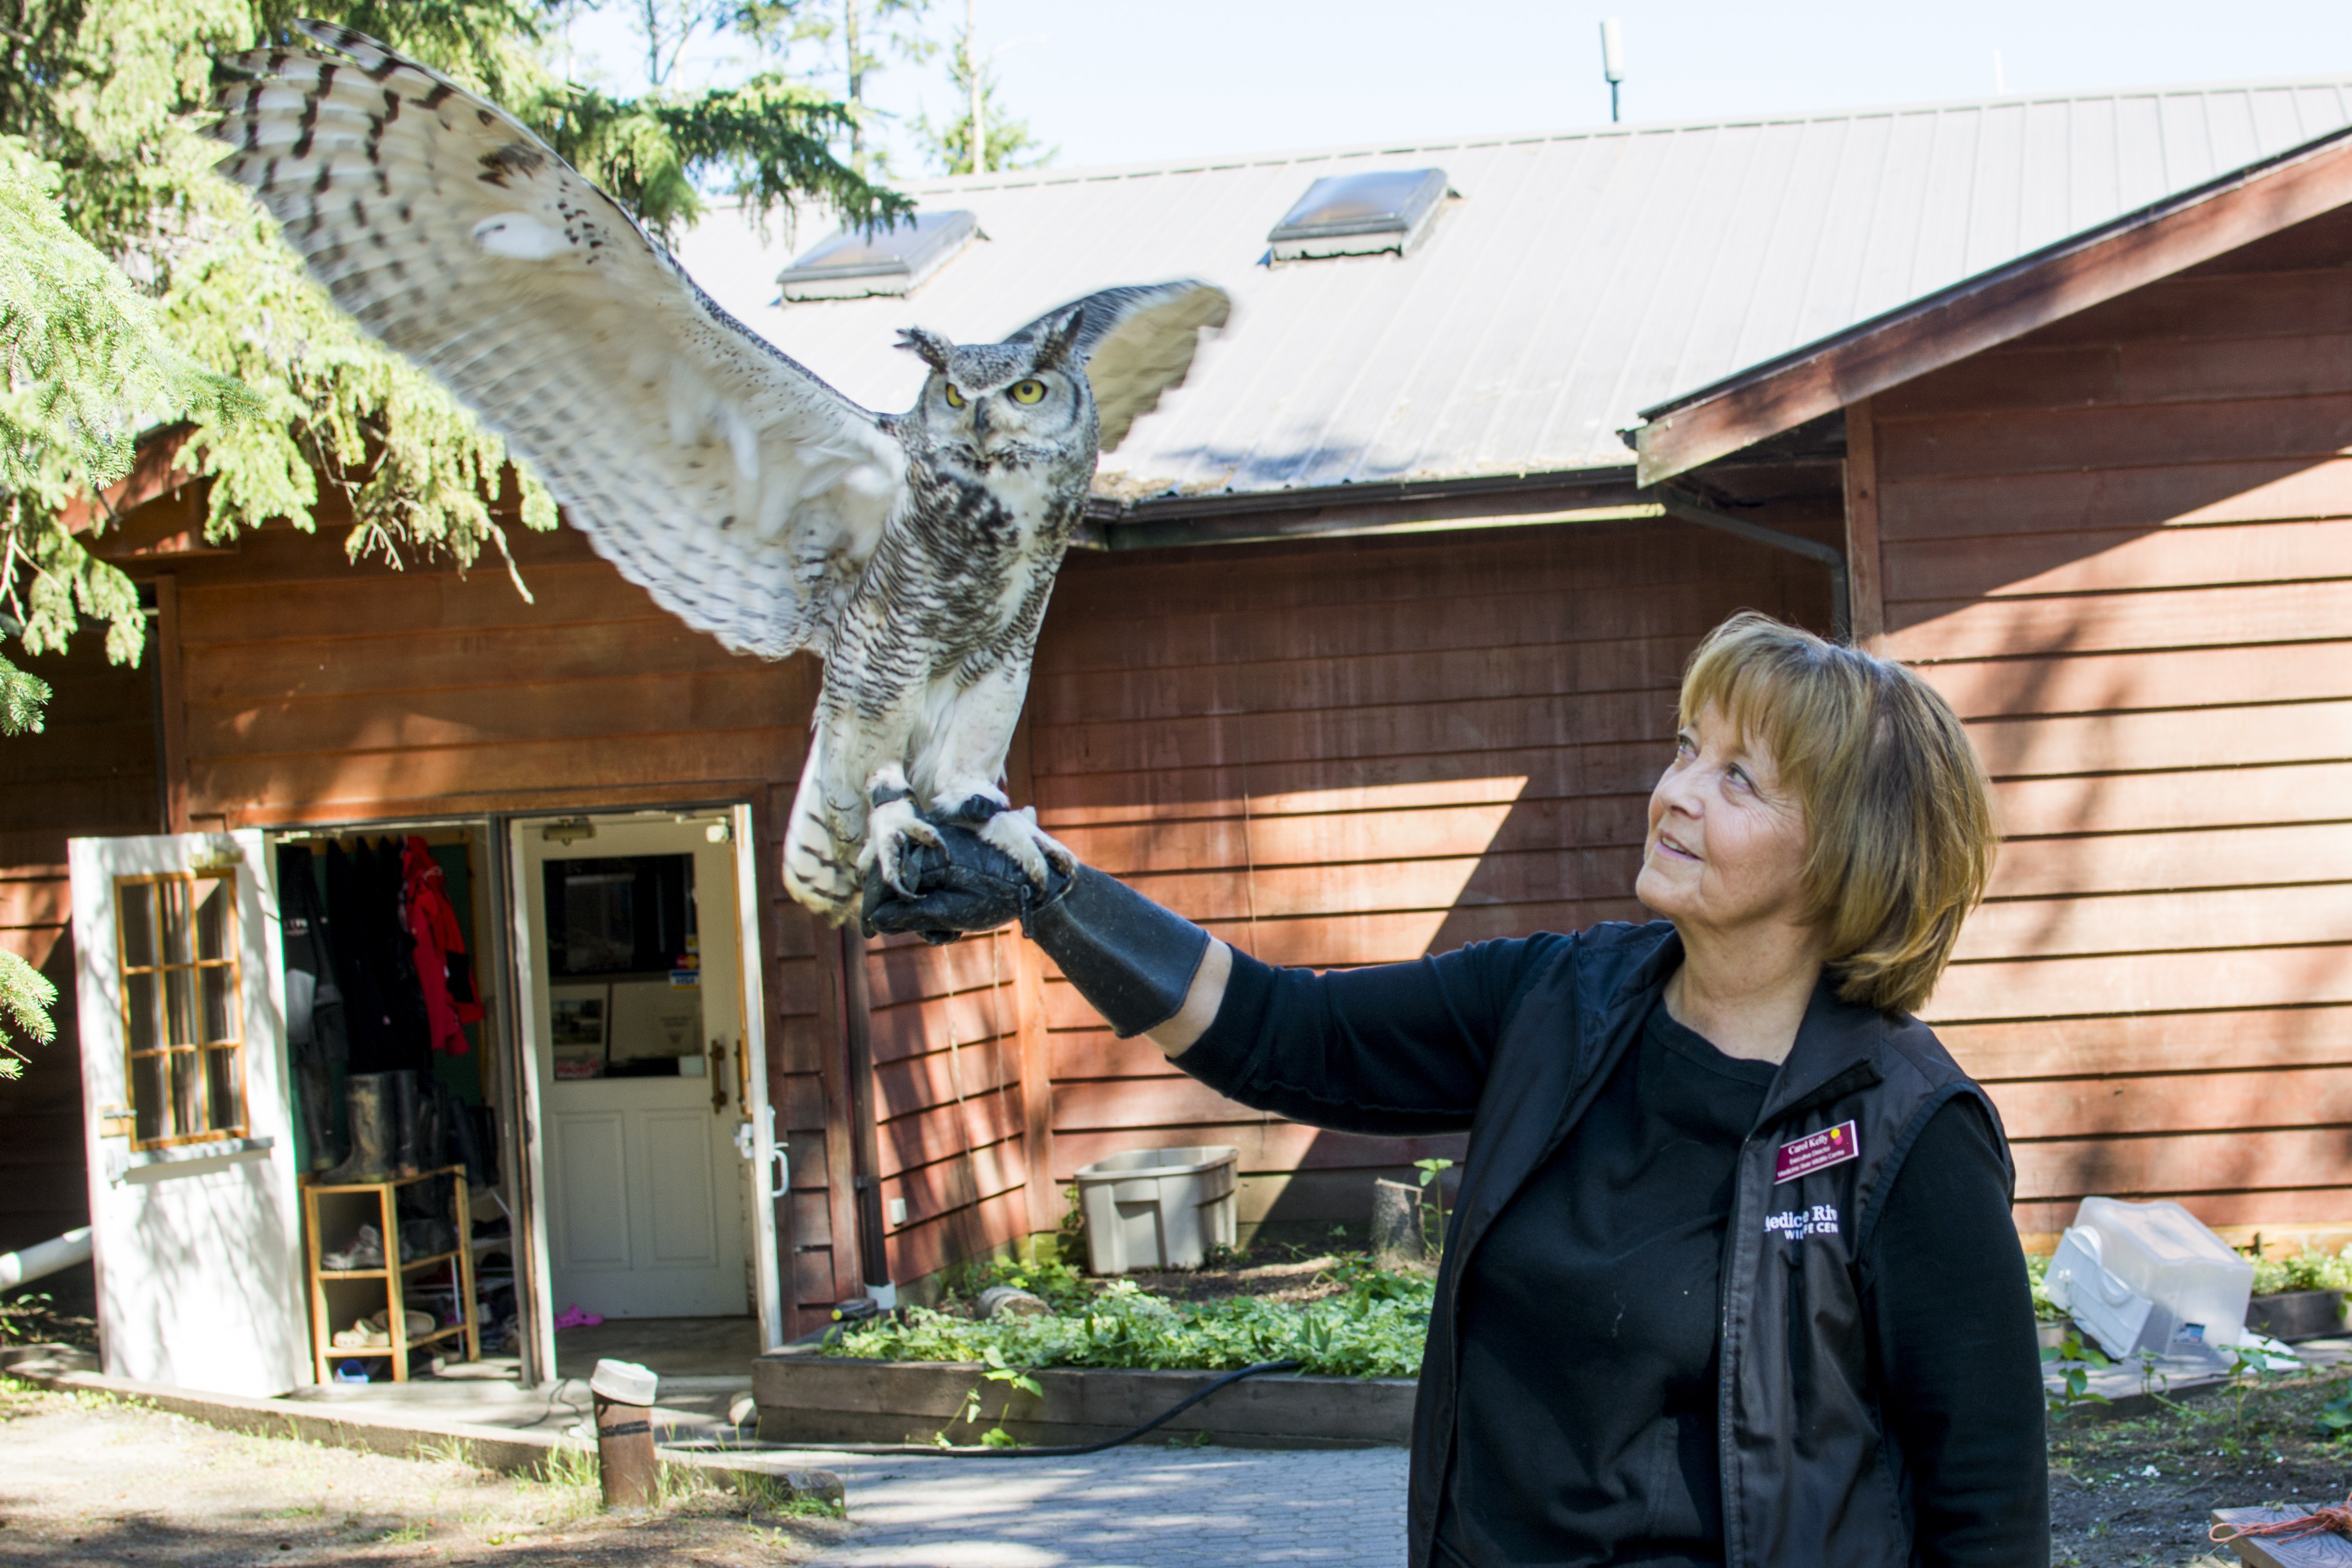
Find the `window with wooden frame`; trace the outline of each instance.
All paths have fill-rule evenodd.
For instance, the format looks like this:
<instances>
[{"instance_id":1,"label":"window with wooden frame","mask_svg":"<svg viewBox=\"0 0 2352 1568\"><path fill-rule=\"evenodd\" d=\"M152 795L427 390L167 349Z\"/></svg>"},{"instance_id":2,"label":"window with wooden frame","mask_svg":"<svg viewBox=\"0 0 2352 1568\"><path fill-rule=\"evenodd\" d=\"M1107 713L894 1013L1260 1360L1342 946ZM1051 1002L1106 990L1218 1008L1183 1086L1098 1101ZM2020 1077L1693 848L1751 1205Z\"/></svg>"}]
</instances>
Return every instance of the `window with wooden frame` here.
<instances>
[{"instance_id":1,"label":"window with wooden frame","mask_svg":"<svg viewBox=\"0 0 2352 1568\"><path fill-rule=\"evenodd\" d=\"M242 1137L246 1127L236 872L225 870L118 878L115 883L120 964L134 1150Z\"/></svg>"}]
</instances>

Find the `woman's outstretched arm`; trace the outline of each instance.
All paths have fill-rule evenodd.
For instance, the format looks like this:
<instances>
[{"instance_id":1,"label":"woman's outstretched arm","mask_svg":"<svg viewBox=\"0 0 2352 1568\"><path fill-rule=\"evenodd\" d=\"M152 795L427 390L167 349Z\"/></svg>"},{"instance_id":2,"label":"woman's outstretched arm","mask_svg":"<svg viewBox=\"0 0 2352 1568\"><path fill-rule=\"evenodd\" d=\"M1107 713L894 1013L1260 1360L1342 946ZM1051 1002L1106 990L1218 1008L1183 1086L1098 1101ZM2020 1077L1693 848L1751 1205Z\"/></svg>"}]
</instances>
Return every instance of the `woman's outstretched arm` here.
<instances>
[{"instance_id":1,"label":"woman's outstretched arm","mask_svg":"<svg viewBox=\"0 0 2352 1568\"><path fill-rule=\"evenodd\" d=\"M1329 1129L1406 1134L1466 1129L1482 1094L1494 1049L1522 992L1573 940L1557 936L1483 943L1433 958L1325 974L1272 967L1249 957L1117 880L1082 864L1041 898L1012 861L961 825L940 824L941 844L919 847L910 858L917 886L911 896L870 881L866 915L872 928L932 935L991 929L1018 913L1025 931L1122 1038L1147 1036L1188 1073L1244 1104Z\"/></svg>"},{"instance_id":2,"label":"woman's outstretched arm","mask_svg":"<svg viewBox=\"0 0 2352 1568\"><path fill-rule=\"evenodd\" d=\"M1212 1026L1221 1008L1233 966L1234 950L1224 943L1212 937L1177 1015L1145 1033L1147 1037L1173 1061L1178 1059Z\"/></svg>"}]
</instances>

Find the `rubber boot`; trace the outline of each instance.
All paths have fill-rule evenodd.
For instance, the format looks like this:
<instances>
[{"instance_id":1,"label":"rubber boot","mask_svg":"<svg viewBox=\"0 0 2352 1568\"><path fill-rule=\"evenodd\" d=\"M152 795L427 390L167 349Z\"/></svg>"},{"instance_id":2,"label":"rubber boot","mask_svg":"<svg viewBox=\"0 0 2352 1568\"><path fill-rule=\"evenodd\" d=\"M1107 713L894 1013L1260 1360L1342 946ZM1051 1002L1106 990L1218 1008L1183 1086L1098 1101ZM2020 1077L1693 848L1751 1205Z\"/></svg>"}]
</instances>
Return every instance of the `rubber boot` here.
<instances>
[{"instance_id":1,"label":"rubber boot","mask_svg":"<svg viewBox=\"0 0 2352 1568\"><path fill-rule=\"evenodd\" d=\"M339 1165L318 1174L315 1179L320 1185L341 1185L384 1181L393 1175L391 1157L394 1137L393 1073L354 1074L347 1081L347 1102L351 1144L349 1156Z\"/></svg>"},{"instance_id":2,"label":"rubber boot","mask_svg":"<svg viewBox=\"0 0 2352 1568\"><path fill-rule=\"evenodd\" d=\"M487 1169L474 1122L469 1111L446 1084L435 1084L435 1099L455 1163L462 1163L469 1187L477 1198L487 1184Z\"/></svg>"},{"instance_id":3,"label":"rubber boot","mask_svg":"<svg viewBox=\"0 0 2352 1568\"><path fill-rule=\"evenodd\" d=\"M331 1089L324 1063L315 1047L296 1051L294 1067L298 1100L310 1169L314 1172L330 1169L339 1163L334 1145L331 1107Z\"/></svg>"},{"instance_id":4,"label":"rubber boot","mask_svg":"<svg viewBox=\"0 0 2352 1568\"><path fill-rule=\"evenodd\" d=\"M418 1087L415 1071L400 1071L383 1075L389 1080L394 1113L394 1138L392 1162L397 1174L404 1178L418 1174L422 1127Z\"/></svg>"}]
</instances>

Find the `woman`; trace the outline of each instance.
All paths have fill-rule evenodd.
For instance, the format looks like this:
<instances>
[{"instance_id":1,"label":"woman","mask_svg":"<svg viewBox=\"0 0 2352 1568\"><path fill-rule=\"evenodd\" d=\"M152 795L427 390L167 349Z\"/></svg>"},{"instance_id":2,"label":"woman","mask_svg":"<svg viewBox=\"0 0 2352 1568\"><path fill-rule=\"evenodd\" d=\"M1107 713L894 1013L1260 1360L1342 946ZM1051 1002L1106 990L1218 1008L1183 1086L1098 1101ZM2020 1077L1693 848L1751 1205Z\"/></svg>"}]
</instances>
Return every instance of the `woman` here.
<instances>
[{"instance_id":1,"label":"woman","mask_svg":"<svg viewBox=\"0 0 2352 1568\"><path fill-rule=\"evenodd\" d=\"M1744 613L1712 632L1685 672L1675 750L1652 794L1637 896L1663 921L1480 944L1433 959L1328 975L1271 969L1086 867L1024 925L1122 1035L1146 1034L1186 1071L1243 1103L1325 1127L1379 1134L1472 1133L1424 1354L1412 1455L1410 1560L1418 1564L1722 1564L1818 1568L2048 1563L2048 1523L2038 1351L2022 1257L2010 1217L2011 1171L1994 1107L1916 1019L1989 876L1995 842L1983 773L1948 706L1901 665ZM875 924L888 929L976 929L1036 895L970 833L954 833L909 900L876 889Z\"/></svg>"}]
</instances>

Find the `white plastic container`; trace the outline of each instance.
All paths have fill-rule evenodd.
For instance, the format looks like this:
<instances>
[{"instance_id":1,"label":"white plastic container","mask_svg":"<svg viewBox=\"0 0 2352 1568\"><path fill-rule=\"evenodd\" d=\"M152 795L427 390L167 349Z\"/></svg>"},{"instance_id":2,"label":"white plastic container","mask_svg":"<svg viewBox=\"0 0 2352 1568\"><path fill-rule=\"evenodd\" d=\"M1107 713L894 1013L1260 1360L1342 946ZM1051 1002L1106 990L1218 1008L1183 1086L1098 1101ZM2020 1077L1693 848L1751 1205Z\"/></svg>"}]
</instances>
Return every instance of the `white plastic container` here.
<instances>
[{"instance_id":1,"label":"white plastic container","mask_svg":"<svg viewBox=\"0 0 2352 1568\"><path fill-rule=\"evenodd\" d=\"M2107 1354L2119 1360L2144 1347L2162 1352L2165 1344L2144 1345L2149 1318L2155 1314L2153 1302L2105 1267L2101 1261L2102 1239L2097 1230L2077 1226L2065 1231L2046 1271L2045 1289L2052 1301L2071 1317L2076 1326L2092 1336ZM2169 1340L2169 1317L2166 1315L2161 1326L2163 1339Z\"/></svg>"},{"instance_id":2,"label":"white plastic container","mask_svg":"<svg viewBox=\"0 0 2352 1568\"><path fill-rule=\"evenodd\" d=\"M1212 1245L1234 1246L1236 1240L1235 1185L1237 1146L1212 1145L1132 1151L1113 1155L1081 1168L1076 1176L1087 1236L1090 1270L1098 1275L1121 1275L1134 1269L1199 1267Z\"/></svg>"},{"instance_id":3,"label":"white plastic container","mask_svg":"<svg viewBox=\"0 0 2352 1568\"><path fill-rule=\"evenodd\" d=\"M2084 1199L2068 1239L2086 1231L2095 1238L2095 1244L2078 1243L2105 1271L2153 1306L2133 1348L2173 1354L2230 1347L2242 1341L2254 1267L2178 1203L2160 1200L2136 1204L2095 1197Z\"/></svg>"}]
</instances>

